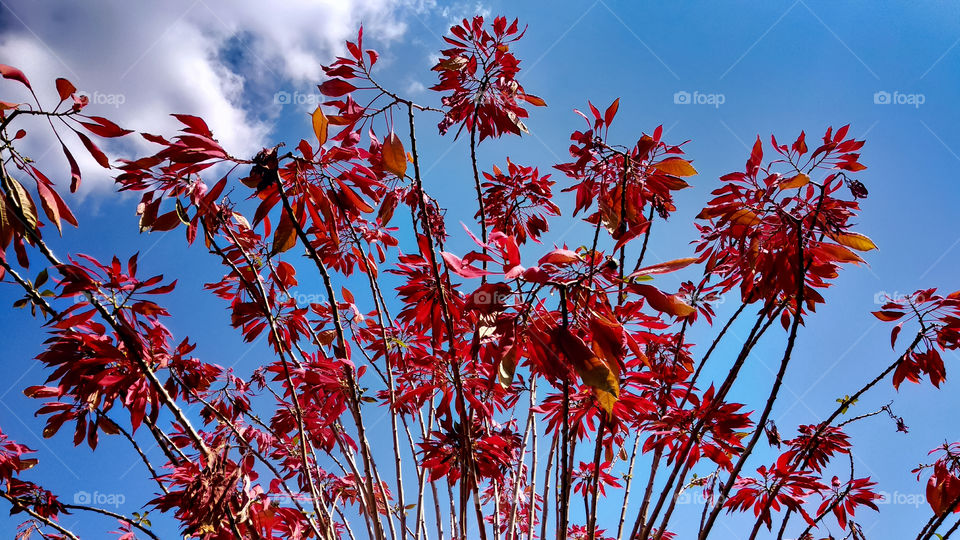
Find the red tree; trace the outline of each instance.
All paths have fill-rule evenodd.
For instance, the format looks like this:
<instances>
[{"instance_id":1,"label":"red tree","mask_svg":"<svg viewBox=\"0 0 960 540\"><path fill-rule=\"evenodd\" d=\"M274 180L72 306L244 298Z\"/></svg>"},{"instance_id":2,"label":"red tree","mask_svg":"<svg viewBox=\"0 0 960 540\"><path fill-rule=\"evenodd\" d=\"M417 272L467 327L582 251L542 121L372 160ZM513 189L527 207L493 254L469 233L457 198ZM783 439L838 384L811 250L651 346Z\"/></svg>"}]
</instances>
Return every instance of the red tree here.
<instances>
[{"instance_id":1,"label":"red tree","mask_svg":"<svg viewBox=\"0 0 960 540\"><path fill-rule=\"evenodd\" d=\"M436 67L442 108L422 106L382 86L375 74L378 53L364 48L362 31L331 66L318 90L330 99L312 113L313 138L264 149L252 158L231 155L198 116L175 115L184 126L176 136L139 134L158 148L151 156L111 162L92 139L132 136L108 119L86 114L86 101L67 80L58 78L59 104L0 102L3 201L0 205L0 276L24 289L16 307L29 307L51 334L37 360L46 367L47 382L23 390L40 401L46 438L70 428L74 443L96 449L101 434L125 438L158 490L141 501L148 510L171 514L187 537L208 539L271 538L610 538L667 539L679 498L688 490L704 493L699 539L705 539L730 512L753 516L752 539L765 529L808 539L827 522L861 539L856 513L878 508L876 484L854 470L846 424L885 413L906 429L890 407L852 417L847 409L878 384L945 380L942 352L960 345L960 295L924 290L884 305L875 317L893 323L891 363L843 398L827 420L783 432L769 419L803 323L824 300L820 292L875 244L852 227L867 189L857 178L862 143L831 127L810 147L803 132L790 144L757 139L743 170L724 175L695 223L700 237L687 257L649 264L645 256L652 223L674 213L674 195L696 171L680 146L664 140L661 126L626 141L609 137L620 101L578 112L585 124L570 135L570 162L555 164L553 174L507 159L486 169L475 157L484 139L525 134L528 108L546 104L519 84L520 63L510 48L525 32L517 20L474 18L450 29ZM137 212L141 232L184 229L187 244L200 244L225 267L222 279L204 286L230 310L232 324L248 342L265 335L274 358L243 376L193 356L194 342L167 329L163 299L177 284L138 270L136 254L124 262L54 252L44 237L78 222L50 179L18 149L21 118L44 117L58 137L76 137L102 167L113 170L119 190L141 193ZM0 495L25 519L19 537L76 538L58 519L63 513L87 511L118 521L120 538L157 537L146 517L65 502L31 480L35 451L0 434ZM441 203L425 191L415 119L438 121L440 133L469 136L479 236L448 227ZM917 468L933 513L917 538L938 537L950 515L960 510L960 442L937 448L935 463ZM765 402L745 405L727 399L755 345L778 321L786 332L781 361ZM591 224L592 244L575 249L541 246L540 237L563 212ZM713 325L719 295L736 296L740 304L704 351L685 338L693 324ZM383 407L389 412L389 460L378 460L368 418ZM729 359L714 356L734 320L752 319L751 330ZM304 276L320 276L327 299L305 303L295 290ZM692 277L677 290L661 290L654 276L681 271ZM730 366L725 378L709 382L700 375L710 359ZM477 247L465 254L444 249L448 239L468 235ZM779 449L773 463L749 462L759 443ZM0 65L0 76L31 89L27 76L14 67ZM555 195L560 190L575 193L574 208L561 208ZM82 172L64 144L75 192ZM156 442L165 457L154 463L140 448ZM383 272L399 283L395 293L384 288ZM895 348L906 324L909 345Z\"/></svg>"}]
</instances>

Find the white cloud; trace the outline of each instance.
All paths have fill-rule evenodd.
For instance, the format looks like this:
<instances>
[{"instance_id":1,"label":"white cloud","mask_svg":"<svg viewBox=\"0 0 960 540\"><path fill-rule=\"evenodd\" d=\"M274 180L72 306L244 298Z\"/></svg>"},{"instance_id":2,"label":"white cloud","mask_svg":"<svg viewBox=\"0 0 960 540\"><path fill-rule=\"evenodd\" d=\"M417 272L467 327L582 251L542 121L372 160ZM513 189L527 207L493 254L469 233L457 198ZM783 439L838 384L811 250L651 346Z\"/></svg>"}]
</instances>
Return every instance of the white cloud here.
<instances>
[{"instance_id":1,"label":"white cloud","mask_svg":"<svg viewBox=\"0 0 960 540\"><path fill-rule=\"evenodd\" d=\"M420 94L426 90L426 86L422 82L414 80L409 83L406 89L406 93L412 95L416 95Z\"/></svg>"},{"instance_id":2,"label":"white cloud","mask_svg":"<svg viewBox=\"0 0 960 540\"><path fill-rule=\"evenodd\" d=\"M451 3L444 6L441 10L441 16L448 20L452 24L459 24L464 18L469 19L476 15L482 16L486 18L490 16L491 12L489 7L480 2L472 2L461 1Z\"/></svg>"},{"instance_id":3,"label":"white cloud","mask_svg":"<svg viewBox=\"0 0 960 540\"><path fill-rule=\"evenodd\" d=\"M23 69L45 106L57 102L53 79L63 76L97 99L87 112L108 117L126 128L170 135L180 126L169 113L195 114L204 118L222 144L235 155L251 155L265 143L279 109L271 97L287 81L302 85L321 80L321 66L340 52L344 40L353 37L362 21L366 34L380 41L398 38L407 28L398 18L401 0L288 0L282 3L242 2L227 0L169 0L153 3L90 0L69 3L50 0L8 0L0 6L4 22L0 27L0 62ZM67 169L53 138L41 136L39 128L26 149L38 159L41 155L52 163L46 169L55 174L58 160L63 174L53 175L63 182ZM72 145L84 171L85 191L112 186L109 178L78 145ZM141 154L154 148L143 140L127 138L107 145L113 155ZM26 101L26 95L11 81L0 82L0 100ZM74 139L67 132L64 140Z\"/></svg>"}]
</instances>

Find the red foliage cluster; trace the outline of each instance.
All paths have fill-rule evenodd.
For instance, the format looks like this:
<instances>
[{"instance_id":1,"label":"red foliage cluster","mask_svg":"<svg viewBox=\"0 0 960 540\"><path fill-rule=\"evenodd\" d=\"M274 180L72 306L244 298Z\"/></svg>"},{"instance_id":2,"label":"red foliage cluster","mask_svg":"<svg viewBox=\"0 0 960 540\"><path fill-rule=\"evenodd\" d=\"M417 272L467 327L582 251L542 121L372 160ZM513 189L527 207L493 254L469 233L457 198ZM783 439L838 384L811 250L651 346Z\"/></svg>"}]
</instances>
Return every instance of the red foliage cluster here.
<instances>
[{"instance_id":1,"label":"red foliage cluster","mask_svg":"<svg viewBox=\"0 0 960 540\"><path fill-rule=\"evenodd\" d=\"M488 226L515 238L517 244L524 244L528 238L536 241L548 229L547 217L560 215L560 208L553 202L551 188L555 182L549 181L550 175L540 175L537 168L517 165L508 159L506 173L494 164L492 173L482 173L486 181L482 184L484 199L484 207ZM480 217L479 211L476 217Z\"/></svg>"},{"instance_id":2,"label":"red foliage cluster","mask_svg":"<svg viewBox=\"0 0 960 540\"><path fill-rule=\"evenodd\" d=\"M496 17L490 29L486 28L483 17L477 16L470 21L464 20L461 25L451 27L449 36L442 38L453 47L441 51L442 57L432 69L439 73L440 81L432 90L451 93L441 100L447 112L439 125L441 135L454 125L459 124L458 134L463 129L478 132L481 141L490 136L498 137L505 133L520 134L528 130L521 120L529 115L519 102L524 101L535 106L544 106L545 102L540 98L527 93L516 79L520 62L510 51L510 44L522 38L525 30L520 30L516 19L508 25L506 17Z\"/></svg>"},{"instance_id":3,"label":"red foliage cluster","mask_svg":"<svg viewBox=\"0 0 960 540\"><path fill-rule=\"evenodd\" d=\"M186 536L215 540L247 538L343 538L363 526L371 538L420 536L433 512L440 536L506 536L546 534L548 524L564 538L671 539L668 529L681 490L699 487L706 496L700 539L705 539L722 510L754 514L752 538L780 512L802 516L805 536L828 516L854 535L856 509L876 506L875 484L868 478L835 476L836 459L849 456L853 442L837 419L890 372L895 386L927 376L938 387L947 374L940 352L960 346L960 296L925 290L885 305L875 316L893 322L892 345L908 319L920 325L916 338L886 371L842 402L826 421L798 427L795 438L784 440L769 418L801 326L845 263L858 263L874 242L851 229L866 189L857 179L862 142L829 127L812 153L802 132L790 146L771 139L775 160L766 162L759 137L742 172L727 173L699 217L694 254L644 265L651 225L676 211L674 196L697 173L680 145L664 141L662 126L621 144L609 134L621 102L579 113L588 126L571 134L570 161L553 166L569 179L562 191L576 193L570 218L581 214L593 231L590 245L537 247L552 218L561 216L550 175L512 161L476 177L481 239L465 232L478 248L455 254L442 207L424 188L414 117L441 112L440 132L456 125L481 139L525 132L523 104L545 105L518 83L519 64L510 47L524 35L516 20L475 18L453 27L437 67L443 109L422 106L388 90L372 74L379 54L363 47L363 31L329 67L319 90L329 98L310 115L315 139L265 148L253 157L233 157L198 116L174 115L184 126L174 137L140 134L158 149L148 156L116 162L118 188L139 193L140 232L184 229L187 244L201 244L222 264L224 275L205 287L224 304L243 341L265 337L270 354L246 378L192 356L196 345L163 326L170 315L158 300L176 287L159 276L139 279L137 257L105 263L78 253L61 262L43 239L42 226L78 223L45 175L14 151L4 161L0 223L0 276L15 280L27 294L18 304L41 312L51 335L38 359L48 370L47 382L24 392L41 400L48 438L71 422L74 444L96 449L100 434L121 436L134 445L149 437L163 452L162 470L140 453L160 492L145 505L173 516ZM55 518L68 510L53 494L18 477L33 465L31 451L0 436L1 494L36 527L64 535ZM780 372L760 413L728 398L755 344L779 318L788 335ZM42 115L67 125L101 166L112 164L77 126L103 138L130 134L103 117L87 116L72 84L59 79L60 104L53 110L2 102L0 134L10 149L5 130L16 115ZM945 444L928 483L928 499L939 522L960 503L960 447ZM704 367L732 323L753 305L755 321L724 379L704 383ZM600 499L631 486L636 460L649 458L651 472L639 510L625 502L617 530L598 524ZM688 328L717 317L713 303L736 286L742 303L704 354L688 340ZM750 477L742 472L763 435L780 454ZM6 258L11 244L22 269L34 250L48 268L33 281L20 276ZM115 515L122 539L149 531L149 522ZM28 190L8 173L8 167L34 178L45 221ZM700 274L667 291L658 277L681 270ZM572 497L584 498L583 524L568 513ZM0 65L2 76L31 88L22 72ZM65 146L75 190L81 174ZM386 445L394 463L377 463ZM53 291L41 290L55 271Z\"/></svg>"}]
</instances>

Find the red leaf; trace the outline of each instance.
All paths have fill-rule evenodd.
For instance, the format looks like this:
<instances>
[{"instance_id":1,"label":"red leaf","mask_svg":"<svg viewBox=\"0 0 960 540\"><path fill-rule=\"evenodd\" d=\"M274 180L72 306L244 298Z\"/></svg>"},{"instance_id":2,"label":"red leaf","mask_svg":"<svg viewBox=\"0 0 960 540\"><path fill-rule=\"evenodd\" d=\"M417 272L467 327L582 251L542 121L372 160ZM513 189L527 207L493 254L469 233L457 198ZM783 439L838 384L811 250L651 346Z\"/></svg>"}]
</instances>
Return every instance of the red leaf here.
<instances>
[{"instance_id":1,"label":"red leaf","mask_svg":"<svg viewBox=\"0 0 960 540\"><path fill-rule=\"evenodd\" d=\"M155 218L152 222L150 226L151 231L155 231L162 232L172 230L181 224L182 222L176 211L170 211Z\"/></svg>"},{"instance_id":2,"label":"red leaf","mask_svg":"<svg viewBox=\"0 0 960 540\"><path fill-rule=\"evenodd\" d=\"M174 280L174 281L166 285L155 288L147 291L143 291L144 294L167 294L175 289L178 280Z\"/></svg>"},{"instance_id":3,"label":"red leaf","mask_svg":"<svg viewBox=\"0 0 960 540\"><path fill-rule=\"evenodd\" d=\"M209 128L203 119L197 116L182 114L171 114L177 119L187 126L189 128L184 130L184 131L208 137L212 137L212 134Z\"/></svg>"},{"instance_id":4,"label":"red leaf","mask_svg":"<svg viewBox=\"0 0 960 540\"><path fill-rule=\"evenodd\" d=\"M446 264L449 269L458 275L465 278L478 278L486 275L490 275L490 272L479 269L468 264L464 264L460 258L448 252L441 252L441 255Z\"/></svg>"},{"instance_id":5,"label":"red leaf","mask_svg":"<svg viewBox=\"0 0 960 540\"><path fill-rule=\"evenodd\" d=\"M640 294L645 297L650 306L658 311L672 315L679 318L686 317L692 314L696 311L693 307L688 305L675 296L666 294L651 285L639 284L635 284L631 286Z\"/></svg>"},{"instance_id":6,"label":"red leaf","mask_svg":"<svg viewBox=\"0 0 960 540\"><path fill-rule=\"evenodd\" d=\"M8 65L0 64L0 76L7 79L16 80L22 83L28 88L32 89L31 85L21 70Z\"/></svg>"},{"instance_id":7,"label":"red leaf","mask_svg":"<svg viewBox=\"0 0 960 540\"><path fill-rule=\"evenodd\" d=\"M65 100L77 91L76 87L69 81L64 78L57 78L55 82L58 93L61 101Z\"/></svg>"},{"instance_id":8,"label":"red leaf","mask_svg":"<svg viewBox=\"0 0 960 540\"><path fill-rule=\"evenodd\" d=\"M903 322L897 324L891 332L891 347L894 348L899 334L902 330Z\"/></svg>"},{"instance_id":9,"label":"red leaf","mask_svg":"<svg viewBox=\"0 0 960 540\"><path fill-rule=\"evenodd\" d=\"M545 272L537 266L526 269L522 274L522 278L526 281L536 283L545 283L549 280L550 276Z\"/></svg>"},{"instance_id":10,"label":"red leaf","mask_svg":"<svg viewBox=\"0 0 960 540\"><path fill-rule=\"evenodd\" d=\"M588 105L593 115L596 120L601 120L601 115L599 111L592 103L588 101Z\"/></svg>"},{"instance_id":11,"label":"red leaf","mask_svg":"<svg viewBox=\"0 0 960 540\"><path fill-rule=\"evenodd\" d=\"M59 198L53 190L42 181L37 180L36 184L42 207L47 216L55 225L62 235L62 229L59 211L60 205L58 201Z\"/></svg>"},{"instance_id":12,"label":"red leaf","mask_svg":"<svg viewBox=\"0 0 960 540\"><path fill-rule=\"evenodd\" d=\"M579 261L580 259L579 255L573 251L565 249L557 249L544 256L539 260L538 264L542 265L543 264L564 265Z\"/></svg>"},{"instance_id":13,"label":"red leaf","mask_svg":"<svg viewBox=\"0 0 960 540\"><path fill-rule=\"evenodd\" d=\"M645 275L661 274L675 271L683 268L697 261L697 258L682 258L642 268L629 275L630 278Z\"/></svg>"},{"instance_id":14,"label":"red leaf","mask_svg":"<svg viewBox=\"0 0 960 540\"><path fill-rule=\"evenodd\" d=\"M123 136L133 132L130 130L124 129L106 118L95 116L90 116L89 119L97 123L87 123L81 122L81 124L91 132L101 137L110 138Z\"/></svg>"},{"instance_id":15,"label":"red leaf","mask_svg":"<svg viewBox=\"0 0 960 540\"><path fill-rule=\"evenodd\" d=\"M758 135L758 137L752 149L751 156L747 163L746 172L751 175L755 175L761 164L763 155L762 143Z\"/></svg>"},{"instance_id":16,"label":"red leaf","mask_svg":"<svg viewBox=\"0 0 960 540\"><path fill-rule=\"evenodd\" d=\"M904 312L889 310L885 310L881 311L876 311L871 313L880 320L886 322L894 321L899 319L904 316Z\"/></svg>"},{"instance_id":17,"label":"red leaf","mask_svg":"<svg viewBox=\"0 0 960 540\"><path fill-rule=\"evenodd\" d=\"M339 97L349 93L357 89L353 85L341 79L331 79L318 86L321 93L330 97Z\"/></svg>"},{"instance_id":18,"label":"red leaf","mask_svg":"<svg viewBox=\"0 0 960 540\"><path fill-rule=\"evenodd\" d=\"M619 104L619 98L617 98L607 109L604 114L604 121L607 126L611 124L618 110Z\"/></svg>"},{"instance_id":19,"label":"red leaf","mask_svg":"<svg viewBox=\"0 0 960 540\"><path fill-rule=\"evenodd\" d=\"M111 168L107 157L87 136L80 132L76 132L81 141L95 160L103 167L108 169Z\"/></svg>"},{"instance_id":20,"label":"red leaf","mask_svg":"<svg viewBox=\"0 0 960 540\"><path fill-rule=\"evenodd\" d=\"M79 167L75 159L65 145L62 144L62 149L70 165L71 171L71 179L70 192L76 192L81 180L81 175Z\"/></svg>"}]
</instances>

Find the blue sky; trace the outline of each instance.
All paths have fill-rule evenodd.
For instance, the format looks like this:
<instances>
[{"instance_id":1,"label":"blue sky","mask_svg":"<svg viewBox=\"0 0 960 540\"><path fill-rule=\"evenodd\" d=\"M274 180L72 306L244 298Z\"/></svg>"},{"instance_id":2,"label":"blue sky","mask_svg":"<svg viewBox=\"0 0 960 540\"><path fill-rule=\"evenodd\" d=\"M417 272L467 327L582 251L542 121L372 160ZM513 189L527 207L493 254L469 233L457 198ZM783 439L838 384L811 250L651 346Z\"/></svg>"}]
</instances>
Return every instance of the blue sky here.
<instances>
[{"instance_id":1,"label":"blue sky","mask_svg":"<svg viewBox=\"0 0 960 540\"><path fill-rule=\"evenodd\" d=\"M955 176L960 157L960 3L818 2L550 2L397 5L384 2L297 4L267 14L245 3L234 11L219 2L175 3L162 10L94 2L82 13L53 3L22 0L0 4L0 62L21 67L37 86L51 86L53 77L64 76L102 96L124 95L123 104L104 102L95 110L128 126L153 131L165 112L187 112L207 117L227 148L242 153L274 140L295 143L310 134L307 112L318 81L312 62L327 62L361 19L367 26L366 38L383 53L381 80L427 104L438 98L422 88L435 82L429 68L452 17L478 11L521 18L530 28L515 50L522 61L520 79L527 91L543 97L550 106L532 111L529 136L484 142L478 155L483 170L510 159L546 170L565 159L569 132L582 126L572 108L622 99L612 137L630 141L662 124L668 141L692 141L684 148L700 173L677 198L678 211L667 224L658 223L647 259L652 262L690 255L696 231L691 223L724 173L742 169L755 136L791 140L802 130L815 139L829 126L851 125L851 134L866 140L861 178L870 191L855 229L871 237L881 249L865 256L869 266L847 268L802 330L794 363L772 416L785 435L799 423L814 423L831 412L837 398L851 392L893 360L887 326L871 316L878 293L907 293L919 288L960 289L960 231L953 225L960 193ZM224 305L201 291L201 283L219 278L223 270L198 246L186 249L181 234L137 235L133 199L111 193L108 177L88 165L85 191L72 203L82 225L56 243L60 253L79 251L103 257L141 252L140 269L182 279L170 301L171 331L199 342L198 356L246 374L266 356L262 343L249 348L229 327ZM870 475L893 500L879 515L863 509L858 515L870 539L900 539L917 532L930 513L911 471L938 443L956 438L956 355L946 354L948 380L941 390L907 383L897 393L886 383L858 403L854 412L869 412L891 401L911 430L902 435L883 417L851 425L858 476ZM43 422L31 416L38 405L18 392L46 378L30 359L42 350L43 330L25 313L6 310L1 317L7 338L0 345L6 371L0 386L0 427L13 438L40 451L41 465L33 477L69 500L79 491L124 495L123 512L136 512L155 490L120 442L105 437L97 453L72 448L66 431L49 441L38 438ZM448 223L472 221L471 184L466 143L436 136L428 118L420 121L427 188L448 210ZM782 335L776 332L758 345L730 399L761 404L782 349ZM553 221L543 244L584 244L589 228L566 217ZM111 523L67 516L63 523L94 537ZM699 515L698 505L681 506L672 526L684 539L690 532L685 517ZM744 524L735 519L716 529L714 538L738 538ZM20 296L13 285L0 285L0 305L9 305ZM709 342L716 330L702 325L690 336L698 343ZM125 143L109 148L117 155L132 155L143 148ZM452 251L471 247L453 226ZM286 92L303 106L277 104L276 92ZM0 532L12 532L18 520L0 516ZM50 155L50 172L65 176L57 157ZM35 157L45 156L45 141L31 142ZM758 450L751 470L774 455ZM720 318L737 307L733 299L721 306ZM675 286L677 277L661 277L664 288ZM17 92L4 83L0 100ZM122 22L122 40L109 32ZM168 522L158 530L174 534Z\"/></svg>"}]
</instances>

